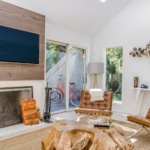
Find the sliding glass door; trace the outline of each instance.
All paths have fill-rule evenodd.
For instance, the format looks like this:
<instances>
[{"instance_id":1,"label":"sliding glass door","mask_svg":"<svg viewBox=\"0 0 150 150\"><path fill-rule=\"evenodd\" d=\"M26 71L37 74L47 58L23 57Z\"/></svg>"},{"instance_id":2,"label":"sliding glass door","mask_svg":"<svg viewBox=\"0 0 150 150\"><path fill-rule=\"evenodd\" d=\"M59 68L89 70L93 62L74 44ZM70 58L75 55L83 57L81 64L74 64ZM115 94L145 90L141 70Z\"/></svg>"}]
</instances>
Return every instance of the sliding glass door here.
<instances>
[{"instance_id":1,"label":"sliding glass door","mask_svg":"<svg viewBox=\"0 0 150 150\"><path fill-rule=\"evenodd\" d=\"M51 87L52 88L51 97L51 112L57 112L68 111L68 110L73 108L78 107L80 99L80 94L81 90L85 88L85 67L85 49L77 48L66 44L50 41L47 40L46 45L46 83L47 87Z\"/></svg>"},{"instance_id":2,"label":"sliding glass door","mask_svg":"<svg viewBox=\"0 0 150 150\"><path fill-rule=\"evenodd\" d=\"M80 98L81 90L85 88L85 87L84 83L85 84L84 80L85 76L85 50L80 48L75 47L71 47L69 53L69 108L73 108L78 107L80 100Z\"/></svg>"}]
</instances>

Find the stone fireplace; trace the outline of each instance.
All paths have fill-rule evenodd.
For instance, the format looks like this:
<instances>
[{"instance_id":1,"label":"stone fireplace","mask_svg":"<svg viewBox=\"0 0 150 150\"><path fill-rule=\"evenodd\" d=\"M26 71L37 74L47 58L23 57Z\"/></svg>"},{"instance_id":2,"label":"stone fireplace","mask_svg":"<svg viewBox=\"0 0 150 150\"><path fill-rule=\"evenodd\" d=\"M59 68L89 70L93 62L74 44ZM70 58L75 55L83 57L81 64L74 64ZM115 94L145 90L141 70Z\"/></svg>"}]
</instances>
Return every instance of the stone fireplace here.
<instances>
[{"instance_id":1,"label":"stone fireplace","mask_svg":"<svg viewBox=\"0 0 150 150\"><path fill-rule=\"evenodd\" d=\"M24 86L22 87L10 87L0 88L0 128L1 128L17 124L22 123L21 112L20 101L30 97L33 97L33 87L31 86Z\"/></svg>"}]
</instances>

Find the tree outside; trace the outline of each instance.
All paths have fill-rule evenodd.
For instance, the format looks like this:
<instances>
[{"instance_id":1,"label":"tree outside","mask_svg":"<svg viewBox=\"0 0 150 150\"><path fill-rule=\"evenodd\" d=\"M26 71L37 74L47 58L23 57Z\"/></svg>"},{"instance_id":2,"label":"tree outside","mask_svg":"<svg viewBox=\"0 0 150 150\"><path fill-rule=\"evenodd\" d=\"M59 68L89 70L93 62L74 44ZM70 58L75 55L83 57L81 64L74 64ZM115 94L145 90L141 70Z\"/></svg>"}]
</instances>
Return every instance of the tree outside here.
<instances>
[{"instance_id":1,"label":"tree outside","mask_svg":"<svg viewBox=\"0 0 150 150\"><path fill-rule=\"evenodd\" d=\"M123 48L121 47L118 47L114 48L110 48L106 49L106 90L110 90L113 91L113 100L121 101L122 99L122 66Z\"/></svg>"},{"instance_id":2,"label":"tree outside","mask_svg":"<svg viewBox=\"0 0 150 150\"><path fill-rule=\"evenodd\" d=\"M46 72L47 72L57 64L61 59L62 58L65 56L66 52L66 46L56 44L47 42L46 45Z\"/></svg>"}]
</instances>

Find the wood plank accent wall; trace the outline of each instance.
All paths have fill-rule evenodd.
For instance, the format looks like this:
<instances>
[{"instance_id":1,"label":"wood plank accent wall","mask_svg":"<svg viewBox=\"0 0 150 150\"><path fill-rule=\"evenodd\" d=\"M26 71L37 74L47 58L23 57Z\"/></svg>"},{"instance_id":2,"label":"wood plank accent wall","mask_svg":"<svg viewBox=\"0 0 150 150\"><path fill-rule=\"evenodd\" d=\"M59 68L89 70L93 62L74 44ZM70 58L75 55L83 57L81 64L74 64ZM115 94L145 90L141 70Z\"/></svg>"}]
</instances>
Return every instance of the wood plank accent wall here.
<instances>
[{"instance_id":1,"label":"wood plank accent wall","mask_svg":"<svg viewBox=\"0 0 150 150\"><path fill-rule=\"evenodd\" d=\"M0 1L0 25L9 27L17 29L34 33L39 34L40 43L39 56L39 64L25 64L21 63L5 62L0 62L0 81L9 80L43 80L44 78L44 66L45 46L45 16L16 6L2 1ZM31 54L32 56L32 51Z\"/></svg>"}]
</instances>

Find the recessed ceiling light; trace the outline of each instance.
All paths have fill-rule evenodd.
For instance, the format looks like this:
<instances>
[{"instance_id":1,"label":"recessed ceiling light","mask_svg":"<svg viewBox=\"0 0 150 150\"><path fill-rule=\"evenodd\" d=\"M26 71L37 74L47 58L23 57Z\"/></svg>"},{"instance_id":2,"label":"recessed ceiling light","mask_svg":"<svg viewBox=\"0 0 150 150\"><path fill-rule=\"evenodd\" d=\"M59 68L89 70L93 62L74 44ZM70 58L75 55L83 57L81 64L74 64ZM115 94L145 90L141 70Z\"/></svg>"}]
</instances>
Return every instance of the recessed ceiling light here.
<instances>
[{"instance_id":1,"label":"recessed ceiling light","mask_svg":"<svg viewBox=\"0 0 150 150\"><path fill-rule=\"evenodd\" d=\"M106 0L99 0L104 3Z\"/></svg>"}]
</instances>

